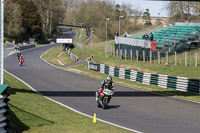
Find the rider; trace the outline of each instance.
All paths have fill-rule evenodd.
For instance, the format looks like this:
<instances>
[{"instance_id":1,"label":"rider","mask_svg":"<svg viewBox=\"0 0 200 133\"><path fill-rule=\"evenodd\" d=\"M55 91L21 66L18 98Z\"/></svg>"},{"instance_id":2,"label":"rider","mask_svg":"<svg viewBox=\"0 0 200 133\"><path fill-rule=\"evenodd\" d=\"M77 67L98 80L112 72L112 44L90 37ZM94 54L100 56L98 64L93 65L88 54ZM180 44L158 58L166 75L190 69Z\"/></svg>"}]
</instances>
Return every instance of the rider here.
<instances>
[{"instance_id":1,"label":"rider","mask_svg":"<svg viewBox=\"0 0 200 133\"><path fill-rule=\"evenodd\" d=\"M19 58L19 62L20 61L24 62L24 58L22 54L21 54Z\"/></svg>"},{"instance_id":2,"label":"rider","mask_svg":"<svg viewBox=\"0 0 200 133\"><path fill-rule=\"evenodd\" d=\"M112 77L110 76L109 75L106 79L102 80L100 85L99 88L99 89L96 93L96 101L98 101L99 95L102 91L105 86L108 85L109 85L113 93L114 93L114 82L112 81Z\"/></svg>"},{"instance_id":3,"label":"rider","mask_svg":"<svg viewBox=\"0 0 200 133\"><path fill-rule=\"evenodd\" d=\"M17 56L18 60L19 59L21 55L22 55L20 51L18 51Z\"/></svg>"}]
</instances>

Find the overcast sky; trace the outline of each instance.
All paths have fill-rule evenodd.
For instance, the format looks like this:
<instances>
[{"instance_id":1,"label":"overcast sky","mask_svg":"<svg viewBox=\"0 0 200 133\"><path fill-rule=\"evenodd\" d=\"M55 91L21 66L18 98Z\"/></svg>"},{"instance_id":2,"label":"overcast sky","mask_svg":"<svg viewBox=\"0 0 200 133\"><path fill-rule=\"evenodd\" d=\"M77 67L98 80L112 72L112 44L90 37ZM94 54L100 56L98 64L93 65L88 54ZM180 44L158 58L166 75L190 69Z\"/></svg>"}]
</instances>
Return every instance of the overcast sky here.
<instances>
[{"instance_id":1,"label":"overcast sky","mask_svg":"<svg viewBox=\"0 0 200 133\"><path fill-rule=\"evenodd\" d=\"M155 1L139 0L115 0L116 5L118 2L118 4L127 3L131 3L132 5L136 5L140 7L141 10L146 11L144 10L148 8L150 12L151 16L157 16L164 17L168 17L167 12L164 8L167 2L168 1ZM157 14L160 13L160 15Z\"/></svg>"}]
</instances>

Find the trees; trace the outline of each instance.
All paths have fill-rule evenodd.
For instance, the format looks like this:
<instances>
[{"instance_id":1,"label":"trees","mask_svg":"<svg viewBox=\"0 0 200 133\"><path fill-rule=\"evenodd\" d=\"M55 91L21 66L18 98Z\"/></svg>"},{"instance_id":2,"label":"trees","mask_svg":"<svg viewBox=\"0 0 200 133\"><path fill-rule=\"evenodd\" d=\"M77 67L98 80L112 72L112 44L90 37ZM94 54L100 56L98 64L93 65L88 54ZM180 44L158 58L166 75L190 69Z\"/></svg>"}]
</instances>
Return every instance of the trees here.
<instances>
[{"instance_id":1,"label":"trees","mask_svg":"<svg viewBox=\"0 0 200 133\"><path fill-rule=\"evenodd\" d=\"M42 37L41 20L41 19L37 11L37 8L32 1L22 0L16 0L14 1L20 5L22 20L22 27L23 27L25 31L22 36L24 40L27 40L29 38L40 38Z\"/></svg>"},{"instance_id":2,"label":"trees","mask_svg":"<svg viewBox=\"0 0 200 133\"><path fill-rule=\"evenodd\" d=\"M150 12L149 14L149 9L145 9L147 10L143 13L143 21L145 21L145 25L152 25L151 21Z\"/></svg>"},{"instance_id":3,"label":"trees","mask_svg":"<svg viewBox=\"0 0 200 133\"><path fill-rule=\"evenodd\" d=\"M165 8L168 10L169 15L173 21L194 21L195 18L197 22L198 21L199 21L200 8L200 4L199 2L183 1L170 1L172 2L168 2Z\"/></svg>"},{"instance_id":4,"label":"trees","mask_svg":"<svg viewBox=\"0 0 200 133\"><path fill-rule=\"evenodd\" d=\"M137 6L135 9L132 9L131 14L133 16L134 24L134 29L137 30L137 24L140 18L141 18L142 12Z\"/></svg>"},{"instance_id":5,"label":"trees","mask_svg":"<svg viewBox=\"0 0 200 133\"><path fill-rule=\"evenodd\" d=\"M19 40L21 34L24 33L24 29L22 27L22 21L21 10L19 4L16 4L18 3L11 1L13 0L9 0L5 1L4 23L4 28L6 38L7 37L14 38L16 41Z\"/></svg>"},{"instance_id":6,"label":"trees","mask_svg":"<svg viewBox=\"0 0 200 133\"><path fill-rule=\"evenodd\" d=\"M40 15L42 28L43 33L47 36L53 35L52 34L52 32L55 31L56 27L56 25L61 23L64 17L65 10L64 7L64 2L61 0L34 0L35 5L36 5L38 10L37 10Z\"/></svg>"},{"instance_id":7,"label":"trees","mask_svg":"<svg viewBox=\"0 0 200 133\"><path fill-rule=\"evenodd\" d=\"M63 20L65 12L64 0L6 0L5 3L5 31L5 35L9 37L16 38L19 40L26 40L29 38L33 38L38 39L45 38L48 36L52 35L52 33L56 30L57 24L61 23Z\"/></svg>"},{"instance_id":8,"label":"trees","mask_svg":"<svg viewBox=\"0 0 200 133\"><path fill-rule=\"evenodd\" d=\"M101 0L86 0L81 2L66 12L66 16L63 22L67 24L72 24L83 23L88 26L92 28L92 30L96 32L95 33L96 38L100 39L100 41L104 41L105 40L105 36L106 28L105 30L106 21L106 17L111 18L108 22L108 39L113 39L115 35L118 30L119 24L119 16L123 16L123 17L120 21L121 29L121 33L125 33L130 26L130 18L128 17L130 10L132 7L132 5L126 4L119 5L119 4L114 5L116 4L113 1L109 0L99 1Z\"/></svg>"}]
</instances>

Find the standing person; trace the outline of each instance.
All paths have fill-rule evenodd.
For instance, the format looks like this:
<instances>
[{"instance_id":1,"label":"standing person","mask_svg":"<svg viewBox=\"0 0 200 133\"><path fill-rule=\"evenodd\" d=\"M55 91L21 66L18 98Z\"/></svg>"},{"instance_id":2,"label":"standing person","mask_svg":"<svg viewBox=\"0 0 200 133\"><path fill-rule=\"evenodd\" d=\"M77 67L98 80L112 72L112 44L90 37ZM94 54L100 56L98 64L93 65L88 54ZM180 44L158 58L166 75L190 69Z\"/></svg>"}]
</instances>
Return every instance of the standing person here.
<instances>
[{"instance_id":1,"label":"standing person","mask_svg":"<svg viewBox=\"0 0 200 133\"><path fill-rule=\"evenodd\" d=\"M151 31L150 36L150 40L153 41L153 35Z\"/></svg>"},{"instance_id":2,"label":"standing person","mask_svg":"<svg viewBox=\"0 0 200 133\"><path fill-rule=\"evenodd\" d=\"M124 37L128 37L128 33L126 32L124 35Z\"/></svg>"},{"instance_id":3,"label":"standing person","mask_svg":"<svg viewBox=\"0 0 200 133\"><path fill-rule=\"evenodd\" d=\"M148 38L149 40L149 37L146 32L145 35L144 34L143 39L147 40Z\"/></svg>"},{"instance_id":4,"label":"standing person","mask_svg":"<svg viewBox=\"0 0 200 133\"><path fill-rule=\"evenodd\" d=\"M118 31L117 33L116 31L116 37L120 36L119 35Z\"/></svg>"}]
</instances>

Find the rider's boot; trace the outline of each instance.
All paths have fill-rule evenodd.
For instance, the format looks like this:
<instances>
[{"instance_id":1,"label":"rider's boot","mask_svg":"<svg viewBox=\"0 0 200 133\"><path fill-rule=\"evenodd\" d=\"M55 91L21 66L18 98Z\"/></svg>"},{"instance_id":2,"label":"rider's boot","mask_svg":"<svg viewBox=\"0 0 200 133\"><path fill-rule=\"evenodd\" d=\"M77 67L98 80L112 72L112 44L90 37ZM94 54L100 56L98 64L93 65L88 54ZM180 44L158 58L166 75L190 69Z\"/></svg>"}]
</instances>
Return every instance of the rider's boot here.
<instances>
[{"instance_id":1,"label":"rider's boot","mask_svg":"<svg viewBox=\"0 0 200 133\"><path fill-rule=\"evenodd\" d=\"M96 100L97 102L99 100L98 96L99 98L98 92L96 92Z\"/></svg>"}]
</instances>

